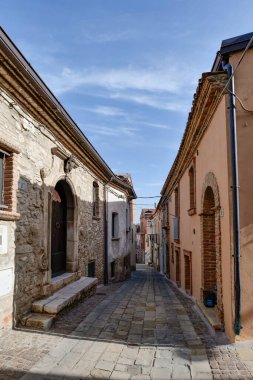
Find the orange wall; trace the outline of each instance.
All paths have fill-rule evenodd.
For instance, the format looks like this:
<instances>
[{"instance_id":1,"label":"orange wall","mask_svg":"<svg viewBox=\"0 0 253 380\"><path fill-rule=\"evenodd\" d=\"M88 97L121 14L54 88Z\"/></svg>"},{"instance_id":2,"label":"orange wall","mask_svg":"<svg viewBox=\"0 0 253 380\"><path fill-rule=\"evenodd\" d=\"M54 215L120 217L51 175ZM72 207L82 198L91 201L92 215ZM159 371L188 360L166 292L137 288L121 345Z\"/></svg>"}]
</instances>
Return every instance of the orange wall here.
<instances>
[{"instance_id":1,"label":"orange wall","mask_svg":"<svg viewBox=\"0 0 253 380\"><path fill-rule=\"evenodd\" d=\"M242 322L241 339L253 339L253 168L253 114L243 110L237 100L236 104L237 122L238 152L239 188L240 210L241 244L241 268L242 290ZM235 74L235 93L240 98L247 109L253 110L253 77L252 73L253 49L248 50ZM230 62L235 66L241 55L241 51L231 57Z\"/></svg>"},{"instance_id":2,"label":"orange wall","mask_svg":"<svg viewBox=\"0 0 253 380\"><path fill-rule=\"evenodd\" d=\"M200 215L202 207L201 203L202 189L205 177L209 171L214 173L218 184L220 197L220 205L224 212L224 216L220 218L221 228L222 273L224 314L226 332L233 340L232 321L232 317L231 312L232 308L231 277L230 235L229 212L229 192L228 171L227 148L226 108L224 98L218 108L207 131L204 135L198 148L198 155L195 151L196 165L196 204L197 212L194 216L189 216L187 211L190 207L189 182L188 167L183 175L179 183L180 193L180 238L181 258L181 286L184 287L184 250L192 251L192 283L193 295L197 300L201 299L202 276L201 271L201 240ZM170 208L170 213L174 215L174 193L169 204ZM171 266L171 277L175 281L175 264ZM173 243L173 228L171 228L170 238ZM173 226L173 220L170 216L170 225ZM195 234L192 232L195 228Z\"/></svg>"}]
</instances>

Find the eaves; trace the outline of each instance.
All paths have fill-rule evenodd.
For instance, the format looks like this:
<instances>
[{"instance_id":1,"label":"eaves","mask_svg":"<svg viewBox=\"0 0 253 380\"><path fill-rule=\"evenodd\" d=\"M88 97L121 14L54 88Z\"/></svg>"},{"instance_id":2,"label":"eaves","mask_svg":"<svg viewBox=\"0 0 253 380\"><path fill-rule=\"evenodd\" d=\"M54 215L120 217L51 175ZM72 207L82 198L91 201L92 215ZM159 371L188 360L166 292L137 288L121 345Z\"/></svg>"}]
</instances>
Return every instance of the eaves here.
<instances>
[{"instance_id":1,"label":"eaves","mask_svg":"<svg viewBox=\"0 0 253 380\"><path fill-rule=\"evenodd\" d=\"M218 106L222 98L220 95L227 81L227 73L223 72L208 73L204 73L201 78L194 97L191 111L189 115L185 130L178 152L171 169L168 175L161 191L161 196L168 195L172 192L173 188L179 181L193 157L194 153L211 121L216 109ZM160 198L159 207L162 202L162 198Z\"/></svg>"}]
</instances>

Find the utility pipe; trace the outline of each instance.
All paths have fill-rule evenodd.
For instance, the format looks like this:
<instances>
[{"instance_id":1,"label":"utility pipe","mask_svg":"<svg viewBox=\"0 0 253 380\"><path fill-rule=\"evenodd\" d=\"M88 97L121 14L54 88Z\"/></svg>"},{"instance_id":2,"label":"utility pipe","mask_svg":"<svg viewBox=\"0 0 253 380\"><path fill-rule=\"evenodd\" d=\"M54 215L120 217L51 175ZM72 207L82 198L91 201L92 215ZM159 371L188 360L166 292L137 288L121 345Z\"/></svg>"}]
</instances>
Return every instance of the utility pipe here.
<instances>
[{"instance_id":1,"label":"utility pipe","mask_svg":"<svg viewBox=\"0 0 253 380\"><path fill-rule=\"evenodd\" d=\"M235 310L234 331L236 335L240 335L241 325L241 288L240 265L240 229L239 206L239 196L238 173L237 139L236 128L236 111L235 107L234 84L233 66L230 64L226 64L222 67L228 72L229 86L229 101L230 123L229 122L230 130L230 146L231 158L232 180L233 211L233 226L234 260L234 274L235 306Z\"/></svg>"},{"instance_id":2,"label":"utility pipe","mask_svg":"<svg viewBox=\"0 0 253 380\"><path fill-rule=\"evenodd\" d=\"M107 209L108 205L107 198L107 183L105 183L104 186L104 285L108 285L108 213ZM108 184L110 182L109 180Z\"/></svg>"}]
</instances>

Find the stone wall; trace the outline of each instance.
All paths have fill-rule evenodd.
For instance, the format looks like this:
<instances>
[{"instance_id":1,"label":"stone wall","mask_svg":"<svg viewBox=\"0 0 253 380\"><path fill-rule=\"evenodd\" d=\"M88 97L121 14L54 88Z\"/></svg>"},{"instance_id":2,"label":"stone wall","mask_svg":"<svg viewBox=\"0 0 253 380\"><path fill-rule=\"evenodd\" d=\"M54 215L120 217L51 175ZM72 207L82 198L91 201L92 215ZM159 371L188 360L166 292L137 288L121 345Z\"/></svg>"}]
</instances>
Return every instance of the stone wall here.
<instances>
[{"instance_id":1,"label":"stone wall","mask_svg":"<svg viewBox=\"0 0 253 380\"><path fill-rule=\"evenodd\" d=\"M13 296L15 308L14 313L17 320L25 313L29 311L34 300L50 293L51 269L51 221L52 193L56 183L60 180L65 182L72 201L71 212L67 222L67 271L76 272L77 276L88 274L88 262L95 260L96 275L100 283L103 281L104 261L103 182L82 163L76 160L74 167L67 175L64 170L64 160L72 154L64 145L64 141L57 141L54 136L45 126L41 125L10 99L6 93L2 91L0 98L0 134L6 140L19 147L20 151L16 160L17 181L18 185L17 194L17 211L20 215L20 219L16 221L1 221L0 215L0 223L8 226L8 253L0 256L0 271L10 268L14 276L9 280L12 285L6 299L6 294L0 303L7 310L0 313L4 319L9 318ZM100 211L99 216L94 218L92 212L92 192L94 179L99 184ZM15 283L13 287L14 277Z\"/></svg>"}]
</instances>

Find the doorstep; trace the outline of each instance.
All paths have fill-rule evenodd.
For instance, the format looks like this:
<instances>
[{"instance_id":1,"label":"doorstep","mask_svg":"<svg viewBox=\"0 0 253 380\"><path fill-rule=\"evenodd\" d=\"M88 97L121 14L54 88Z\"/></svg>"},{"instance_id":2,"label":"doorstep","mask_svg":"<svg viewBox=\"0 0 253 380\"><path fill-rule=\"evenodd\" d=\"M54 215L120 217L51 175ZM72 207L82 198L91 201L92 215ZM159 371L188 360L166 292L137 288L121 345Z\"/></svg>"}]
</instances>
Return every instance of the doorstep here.
<instances>
[{"instance_id":1,"label":"doorstep","mask_svg":"<svg viewBox=\"0 0 253 380\"><path fill-rule=\"evenodd\" d=\"M52 293L53 293L65 286L78 279L78 276L76 272L72 273L66 272L59 276L52 278L50 284L50 288Z\"/></svg>"},{"instance_id":2,"label":"doorstep","mask_svg":"<svg viewBox=\"0 0 253 380\"><path fill-rule=\"evenodd\" d=\"M25 326L30 327L40 328L46 330L50 328L54 320L61 311L82 299L82 298L91 296L91 295L95 294L98 281L97 278L85 277L81 277L80 279L68 285L57 291L52 295L46 298L39 300L34 301L32 305L32 313L22 318L21 324Z\"/></svg>"},{"instance_id":3,"label":"doorstep","mask_svg":"<svg viewBox=\"0 0 253 380\"><path fill-rule=\"evenodd\" d=\"M206 307L203 303L204 302L197 301L197 304L202 313L208 321L210 325L215 329L213 330L223 330L223 326L216 314L216 310L215 307L211 308Z\"/></svg>"}]
</instances>

